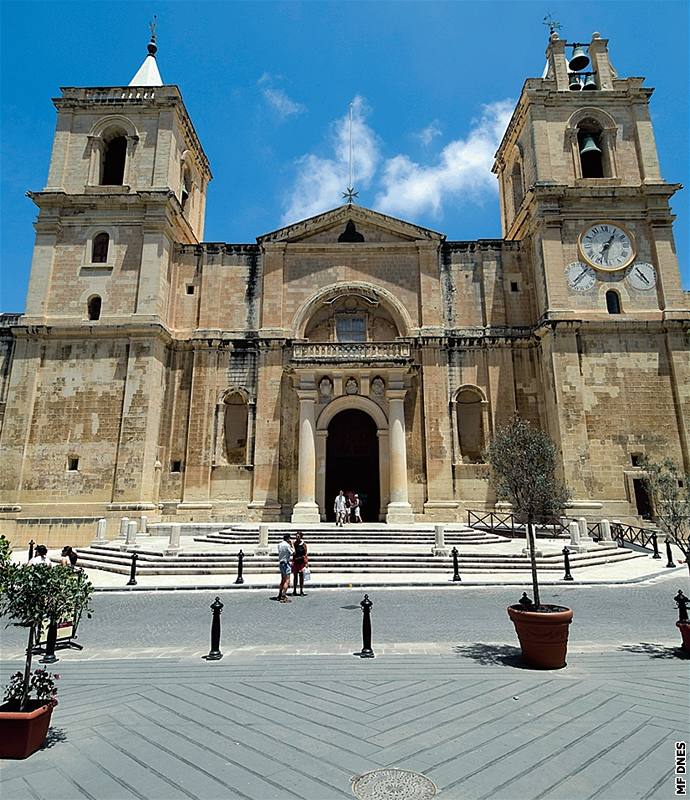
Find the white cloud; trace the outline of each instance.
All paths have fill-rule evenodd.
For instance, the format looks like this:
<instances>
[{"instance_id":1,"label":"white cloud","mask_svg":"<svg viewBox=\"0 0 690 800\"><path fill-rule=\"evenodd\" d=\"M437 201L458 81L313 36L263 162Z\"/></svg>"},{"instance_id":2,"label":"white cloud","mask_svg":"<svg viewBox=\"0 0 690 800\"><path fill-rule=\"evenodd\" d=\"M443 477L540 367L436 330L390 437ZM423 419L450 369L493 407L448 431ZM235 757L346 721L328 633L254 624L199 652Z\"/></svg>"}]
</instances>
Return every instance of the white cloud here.
<instances>
[{"instance_id":1,"label":"white cloud","mask_svg":"<svg viewBox=\"0 0 690 800\"><path fill-rule=\"evenodd\" d=\"M415 138L419 139L424 146L430 145L434 138L441 135L442 133L438 120L433 120L426 127L414 134Z\"/></svg>"},{"instance_id":2,"label":"white cloud","mask_svg":"<svg viewBox=\"0 0 690 800\"><path fill-rule=\"evenodd\" d=\"M290 223L322 212L339 205L342 201L342 193L349 184L349 112L332 124L330 135L331 157L322 157L312 153L302 156L297 162L297 178L287 200L283 223ZM363 98L357 95L353 102L352 140L354 183L357 188L368 188L375 173L380 159L377 136L366 122L367 108Z\"/></svg>"},{"instance_id":3,"label":"white cloud","mask_svg":"<svg viewBox=\"0 0 690 800\"><path fill-rule=\"evenodd\" d=\"M484 194L493 194L497 191L496 181L491 172L494 155L515 106L512 100L497 101L483 106L480 118L474 121L467 136L450 142L444 146L434 164L419 164L403 153L386 160L381 158L379 138L366 121L368 109L363 98L359 96L354 99L353 119L354 184L357 189L366 189L373 185L377 191L372 208L412 219L425 211L439 216L446 201L462 202L465 197L479 198ZM343 202L341 193L349 183L349 113L334 122L331 127L331 154L327 157L309 153L298 159L296 180L286 199L283 225L326 211ZM424 134L431 142L440 132L440 127L435 120L417 135L421 138Z\"/></svg>"},{"instance_id":4,"label":"white cloud","mask_svg":"<svg viewBox=\"0 0 690 800\"><path fill-rule=\"evenodd\" d=\"M432 165L425 165L414 162L405 154L398 155L386 162L381 179L382 189L375 199L375 207L385 212L410 216L424 212L441 213L444 201L450 196L461 193L474 195L496 191L496 181L490 170L493 163L493 157L510 118L514 105L510 99L483 105L481 117L474 123L467 137L452 141L443 148L436 163Z\"/></svg>"},{"instance_id":5,"label":"white cloud","mask_svg":"<svg viewBox=\"0 0 690 800\"><path fill-rule=\"evenodd\" d=\"M265 72L257 82L261 89L261 93L271 109L282 119L297 115L306 111L306 106L290 98L286 92L275 84L283 78L279 75L273 76Z\"/></svg>"}]
</instances>

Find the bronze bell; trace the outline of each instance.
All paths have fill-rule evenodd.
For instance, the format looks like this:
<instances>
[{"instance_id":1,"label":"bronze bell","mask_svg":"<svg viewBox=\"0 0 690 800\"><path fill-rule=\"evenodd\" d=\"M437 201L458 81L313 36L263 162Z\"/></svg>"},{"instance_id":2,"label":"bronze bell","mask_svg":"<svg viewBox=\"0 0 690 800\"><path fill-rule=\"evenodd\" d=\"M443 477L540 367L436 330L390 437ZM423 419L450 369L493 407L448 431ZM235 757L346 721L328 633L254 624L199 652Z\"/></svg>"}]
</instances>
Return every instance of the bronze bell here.
<instances>
[{"instance_id":1,"label":"bronze bell","mask_svg":"<svg viewBox=\"0 0 690 800\"><path fill-rule=\"evenodd\" d=\"M569 80L569 91L580 91L582 87L579 75L575 74L571 74Z\"/></svg>"},{"instance_id":2,"label":"bronze bell","mask_svg":"<svg viewBox=\"0 0 690 800\"><path fill-rule=\"evenodd\" d=\"M592 135L586 135L583 140L583 144L579 154L584 155L594 152L600 153L602 152Z\"/></svg>"},{"instance_id":3,"label":"bronze bell","mask_svg":"<svg viewBox=\"0 0 690 800\"><path fill-rule=\"evenodd\" d=\"M572 55L568 63L568 66L571 71L579 71L585 69L590 62L589 56L587 54L584 47L580 45L574 47Z\"/></svg>"},{"instance_id":4,"label":"bronze bell","mask_svg":"<svg viewBox=\"0 0 690 800\"><path fill-rule=\"evenodd\" d=\"M591 74L586 76L584 84L582 87L582 90L597 90L598 88L594 74Z\"/></svg>"}]
</instances>

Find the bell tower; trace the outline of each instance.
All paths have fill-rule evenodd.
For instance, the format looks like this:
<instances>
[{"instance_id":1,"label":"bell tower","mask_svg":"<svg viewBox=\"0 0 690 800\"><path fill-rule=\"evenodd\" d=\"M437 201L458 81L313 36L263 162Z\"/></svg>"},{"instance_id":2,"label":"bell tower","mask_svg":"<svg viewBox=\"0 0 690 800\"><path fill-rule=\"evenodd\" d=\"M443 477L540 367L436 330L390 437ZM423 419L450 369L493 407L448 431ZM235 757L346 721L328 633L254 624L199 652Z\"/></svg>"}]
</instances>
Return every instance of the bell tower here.
<instances>
[{"instance_id":1,"label":"bell tower","mask_svg":"<svg viewBox=\"0 0 690 800\"><path fill-rule=\"evenodd\" d=\"M40 210L35 224L36 238L26 310L27 323L51 321L91 322L142 317L167 323L173 250L175 243L198 243L203 237L206 191L211 176L208 161L188 115L178 86L164 84L158 71L156 34L153 26L146 59L127 86L61 89L61 96L53 100L58 113L47 184L43 190L28 193Z\"/></svg>"},{"instance_id":2,"label":"bell tower","mask_svg":"<svg viewBox=\"0 0 690 800\"><path fill-rule=\"evenodd\" d=\"M628 479L634 453L661 455L665 450L688 468L690 445L686 420L690 417L690 395L678 388L690 382L687 333L688 294L682 290L672 230L673 217L669 202L681 185L666 182L661 174L648 103L654 90L644 86L644 77L620 77L610 59L608 41L595 32L589 42L563 40L552 30L546 52L546 64L542 78L527 80L496 156L494 170L499 180L503 234L506 239L519 241L533 274L535 330L539 345L546 428L562 448L564 477L584 511L597 514L602 505L591 498L623 498L607 506L622 517L631 513L632 478ZM663 429L664 419L671 428L654 444L648 432Z\"/></svg>"}]
</instances>

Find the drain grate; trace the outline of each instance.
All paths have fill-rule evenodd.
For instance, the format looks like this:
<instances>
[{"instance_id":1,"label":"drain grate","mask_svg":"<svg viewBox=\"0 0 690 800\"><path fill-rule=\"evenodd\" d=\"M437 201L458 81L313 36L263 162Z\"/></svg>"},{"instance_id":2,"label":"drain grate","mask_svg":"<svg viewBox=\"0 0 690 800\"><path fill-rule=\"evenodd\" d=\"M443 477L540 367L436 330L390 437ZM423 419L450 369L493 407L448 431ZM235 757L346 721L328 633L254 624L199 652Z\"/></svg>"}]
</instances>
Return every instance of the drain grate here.
<instances>
[{"instance_id":1,"label":"drain grate","mask_svg":"<svg viewBox=\"0 0 690 800\"><path fill-rule=\"evenodd\" d=\"M363 774L352 779L352 789L355 796L361 800L428 800L436 796L437 788L433 782L422 774L410 771L397 769L382 769Z\"/></svg>"}]
</instances>

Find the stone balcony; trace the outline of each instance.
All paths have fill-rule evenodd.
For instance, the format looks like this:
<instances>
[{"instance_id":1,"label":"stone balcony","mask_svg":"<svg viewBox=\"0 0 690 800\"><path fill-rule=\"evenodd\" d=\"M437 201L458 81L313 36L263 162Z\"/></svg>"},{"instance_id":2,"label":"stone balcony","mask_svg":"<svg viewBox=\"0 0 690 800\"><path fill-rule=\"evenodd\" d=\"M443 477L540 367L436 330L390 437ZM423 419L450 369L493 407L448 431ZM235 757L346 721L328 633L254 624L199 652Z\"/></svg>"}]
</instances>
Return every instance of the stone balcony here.
<instances>
[{"instance_id":1,"label":"stone balcony","mask_svg":"<svg viewBox=\"0 0 690 800\"><path fill-rule=\"evenodd\" d=\"M362 362L402 362L411 360L411 347L409 342L398 341L394 342L358 342L336 343L298 343L293 345L293 361L302 363Z\"/></svg>"}]
</instances>

